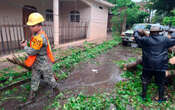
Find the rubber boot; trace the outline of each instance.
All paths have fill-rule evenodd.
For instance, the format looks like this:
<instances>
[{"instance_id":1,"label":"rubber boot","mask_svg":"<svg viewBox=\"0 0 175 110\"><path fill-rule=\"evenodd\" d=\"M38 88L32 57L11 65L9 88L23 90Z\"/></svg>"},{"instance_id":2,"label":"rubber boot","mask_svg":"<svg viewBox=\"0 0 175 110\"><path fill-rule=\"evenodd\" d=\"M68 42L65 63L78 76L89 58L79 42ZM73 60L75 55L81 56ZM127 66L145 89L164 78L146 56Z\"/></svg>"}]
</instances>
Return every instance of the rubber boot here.
<instances>
[{"instance_id":1,"label":"rubber boot","mask_svg":"<svg viewBox=\"0 0 175 110\"><path fill-rule=\"evenodd\" d=\"M141 96L144 101L146 100L146 94L147 88L147 84L142 84L142 92Z\"/></svg>"},{"instance_id":2,"label":"rubber boot","mask_svg":"<svg viewBox=\"0 0 175 110\"><path fill-rule=\"evenodd\" d=\"M56 94L60 93L61 86L58 82L57 85L54 89L54 91Z\"/></svg>"},{"instance_id":3,"label":"rubber boot","mask_svg":"<svg viewBox=\"0 0 175 110\"><path fill-rule=\"evenodd\" d=\"M50 88L51 92L48 97L50 97L48 98L54 97L55 93L54 95L54 88Z\"/></svg>"},{"instance_id":4,"label":"rubber boot","mask_svg":"<svg viewBox=\"0 0 175 110\"><path fill-rule=\"evenodd\" d=\"M59 93L60 93L60 83L59 85L57 82L56 87L52 87L51 90L51 95L49 97L57 96L55 95Z\"/></svg>"},{"instance_id":5,"label":"rubber boot","mask_svg":"<svg viewBox=\"0 0 175 110\"><path fill-rule=\"evenodd\" d=\"M159 86L159 97L158 102L160 103L167 100L168 99L164 98L164 86Z\"/></svg>"},{"instance_id":6,"label":"rubber boot","mask_svg":"<svg viewBox=\"0 0 175 110\"><path fill-rule=\"evenodd\" d=\"M20 105L16 108L19 109L21 110L24 106L25 106L34 102L35 100L36 94L37 93L31 90L28 98L26 102L21 104L18 104Z\"/></svg>"},{"instance_id":7,"label":"rubber boot","mask_svg":"<svg viewBox=\"0 0 175 110\"><path fill-rule=\"evenodd\" d=\"M35 99L36 95L36 92L32 90L31 89L28 100L26 101L31 101Z\"/></svg>"}]
</instances>

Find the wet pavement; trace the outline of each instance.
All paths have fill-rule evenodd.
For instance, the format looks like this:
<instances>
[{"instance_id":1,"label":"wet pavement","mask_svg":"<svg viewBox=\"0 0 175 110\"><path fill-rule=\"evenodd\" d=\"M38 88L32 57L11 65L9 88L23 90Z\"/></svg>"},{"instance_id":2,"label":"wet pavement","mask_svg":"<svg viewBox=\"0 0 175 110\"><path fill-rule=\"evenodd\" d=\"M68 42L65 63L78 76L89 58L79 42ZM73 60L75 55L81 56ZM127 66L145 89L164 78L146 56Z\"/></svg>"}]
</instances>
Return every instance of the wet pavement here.
<instances>
[{"instance_id":1,"label":"wet pavement","mask_svg":"<svg viewBox=\"0 0 175 110\"><path fill-rule=\"evenodd\" d=\"M121 75L122 71L119 66L117 66L114 62L121 60L126 60L131 57L135 57L140 54L140 51L139 50L135 48L125 47L118 45L120 46L115 47L112 49L94 59L91 59L86 62L81 62L75 66L70 75L68 78L63 81L62 82L63 87L66 89L71 91L71 97L73 93L74 94L78 94L80 91L84 93L84 94L91 95L95 93L107 92L110 93L114 90L115 83L121 80L120 73ZM47 106L49 102L47 98L43 100L35 102L35 104L33 104L27 107L23 108L23 110L42 110L44 106ZM42 90L40 89L40 91L44 91Z\"/></svg>"}]
</instances>

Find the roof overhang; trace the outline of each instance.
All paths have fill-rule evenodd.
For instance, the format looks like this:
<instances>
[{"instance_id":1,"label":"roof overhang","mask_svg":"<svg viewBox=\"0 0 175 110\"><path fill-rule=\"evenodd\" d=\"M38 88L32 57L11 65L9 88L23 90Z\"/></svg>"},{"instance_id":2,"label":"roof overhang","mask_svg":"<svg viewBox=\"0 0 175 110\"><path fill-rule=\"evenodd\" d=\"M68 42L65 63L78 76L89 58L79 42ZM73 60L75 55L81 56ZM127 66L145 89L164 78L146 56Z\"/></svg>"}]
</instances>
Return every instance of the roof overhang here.
<instances>
[{"instance_id":1,"label":"roof overhang","mask_svg":"<svg viewBox=\"0 0 175 110\"><path fill-rule=\"evenodd\" d=\"M111 8L115 6L115 5L109 2L102 0L93 0L96 2L108 7L109 8Z\"/></svg>"},{"instance_id":2,"label":"roof overhang","mask_svg":"<svg viewBox=\"0 0 175 110\"><path fill-rule=\"evenodd\" d=\"M104 0L94 0L94 1L107 7L110 8L114 7L115 5L111 3ZM62 1L77 1L75 0L59 0ZM83 1L87 1L85 0L80 0Z\"/></svg>"}]
</instances>

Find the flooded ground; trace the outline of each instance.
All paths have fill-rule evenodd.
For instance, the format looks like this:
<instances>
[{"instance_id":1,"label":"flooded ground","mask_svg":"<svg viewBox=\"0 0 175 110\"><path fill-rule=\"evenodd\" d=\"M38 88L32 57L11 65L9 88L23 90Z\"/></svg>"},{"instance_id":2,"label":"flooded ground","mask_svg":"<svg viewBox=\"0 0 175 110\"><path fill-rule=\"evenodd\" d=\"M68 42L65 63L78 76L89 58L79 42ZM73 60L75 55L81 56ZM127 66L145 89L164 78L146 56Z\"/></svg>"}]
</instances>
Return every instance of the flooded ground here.
<instances>
[{"instance_id":1,"label":"flooded ground","mask_svg":"<svg viewBox=\"0 0 175 110\"><path fill-rule=\"evenodd\" d=\"M137 48L124 47L120 45L112 49L103 54L102 54L95 59L90 59L89 61L85 62L81 62L75 66L70 75L68 78L61 82L63 87L65 88L64 94L68 96L67 97L78 94L81 92L88 95L91 95L95 93L107 92L110 93L114 90L115 83L121 80L120 73L121 75L122 71L114 62L121 60L126 60L131 57L135 57L136 58L139 54L140 56L140 50L136 49ZM29 104L31 105L22 108L22 110L43 110L49 103L52 99L48 99L48 97L45 97L47 93L48 91L49 93L49 88L45 87L46 86L41 86L37 97L38 99L34 104ZM16 101L13 99L9 100L0 107L2 107L6 110L14 110L17 105L22 102ZM63 99L62 103L64 103L65 99ZM42 96L42 100L39 100Z\"/></svg>"},{"instance_id":2,"label":"flooded ground","mask_svg":"<svg viewBox=\"0 0 175 110\"><path fill-rule=\"evenodd\" d=\"M92 59L87 62L82 62L76 66L71 75L64 81L63 86L66 88L71 89L73 88L88 87L89 91L86 93L90 94L95 92L90 90L97 88L95 89L101 88L108 89L107 85L108 86L111 86L120 80L122 80L122 78L120 76L121 72L122 73L121 69L113 62L120 60L126 60L130 57L135 57L138 53L132 48L118 46L110 50L106 53L101 55L95 59Z\"/></svg>"}]
</instances>

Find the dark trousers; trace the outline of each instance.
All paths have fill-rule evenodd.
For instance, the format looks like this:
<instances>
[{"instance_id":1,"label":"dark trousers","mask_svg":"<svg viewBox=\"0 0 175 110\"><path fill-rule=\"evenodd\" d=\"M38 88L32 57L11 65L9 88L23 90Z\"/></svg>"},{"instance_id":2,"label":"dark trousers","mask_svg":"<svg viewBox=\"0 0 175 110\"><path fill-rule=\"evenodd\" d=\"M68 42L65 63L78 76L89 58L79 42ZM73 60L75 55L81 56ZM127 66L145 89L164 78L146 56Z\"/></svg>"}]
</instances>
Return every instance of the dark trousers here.
<instances>
[{"instance_id":1,"label":"dark trousers","mask_svg":"<svg viewBox=\"0 0 175 110\"><path fill-rule=\"evenodd\" d=\"M158 86L163 85L164 85L165 81L165 71L157 71L143 70L142 74L141 78L142 76L142 82L148 84L151 80L153 76L155 77L155 81Z\"/></svg>"},{"instance_id":2,"label":"dark trousers","mask_svg":"<svg viewBox=\"0 0 175 110\"><path fill-rule=\"evenodd\" d=\"M155 75L155 79L157 86L158 84L159 90L159 99L162 99L164 96L164 92L165 78L165 71L157 71L143 70L141 78L142 80L142 97L146 97L146 94L147 86L151 80L153 75L154 77Z\"/></svg>"}]
</instances>

